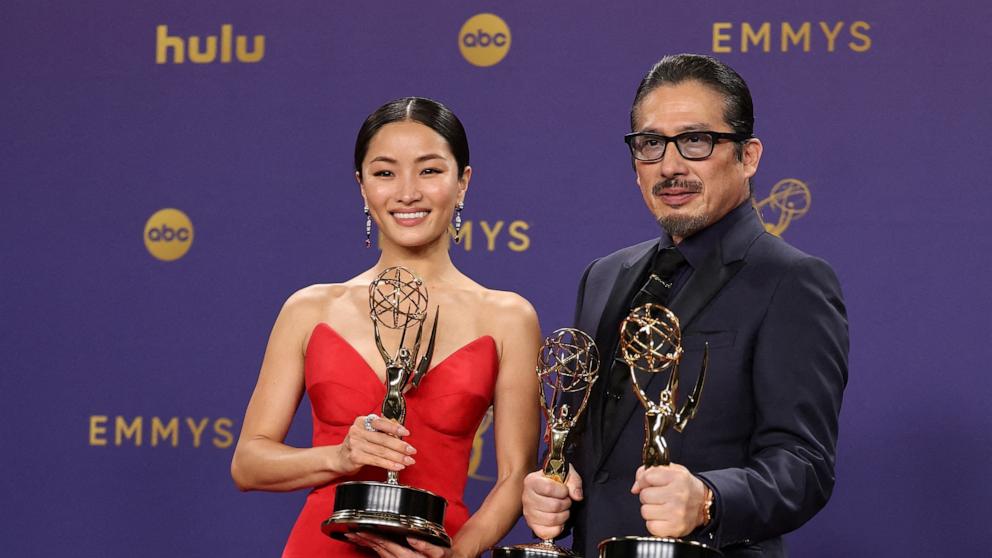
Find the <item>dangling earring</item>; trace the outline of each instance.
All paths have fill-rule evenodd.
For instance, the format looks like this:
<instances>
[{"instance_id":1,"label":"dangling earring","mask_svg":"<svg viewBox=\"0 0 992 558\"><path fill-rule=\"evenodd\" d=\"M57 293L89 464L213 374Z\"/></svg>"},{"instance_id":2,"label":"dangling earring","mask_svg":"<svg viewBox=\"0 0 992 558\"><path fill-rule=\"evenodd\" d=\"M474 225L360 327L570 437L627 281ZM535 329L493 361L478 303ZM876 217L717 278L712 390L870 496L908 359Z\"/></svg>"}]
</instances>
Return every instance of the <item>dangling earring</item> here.
<instances>
[{"instance_id":1,"label":"dangling earring","mask_svg":"<svg viewBox=\"0 0 992 558\"><path fill-rule=\"evenodd\" d=\"M371 238L372 222L369 208L366 206L364 206L364 213L366 217L365 230L365 246L368 250L372 245Z\"/></svg>"},{"instance_id":2,"label":"dangling earring","mask_svg":"<svg viewBox=\"0 0 992 558\"><path fill-rule=\"evenodd\" d=\"M460 244L460 232L462 225L462 220L461 213L464 208L464 202L458 202L456 206L456 211L454 225L455 234L454 236L454 240L456 244Z\"/></svg>"}]
</instances>

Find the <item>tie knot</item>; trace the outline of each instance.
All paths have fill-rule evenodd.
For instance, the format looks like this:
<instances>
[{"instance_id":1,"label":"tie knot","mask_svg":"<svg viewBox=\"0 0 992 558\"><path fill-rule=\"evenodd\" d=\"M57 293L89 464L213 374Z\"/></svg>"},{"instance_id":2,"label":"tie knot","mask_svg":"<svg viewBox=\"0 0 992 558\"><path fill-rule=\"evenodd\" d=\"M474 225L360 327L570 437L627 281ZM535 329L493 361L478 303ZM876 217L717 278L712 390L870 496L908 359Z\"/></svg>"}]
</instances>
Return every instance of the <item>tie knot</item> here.
<instances>
[{"instance_id":1,"label":"tie knot","mask_svg":"<svg viewBox=\"0 0 992 558\"><path fill-rule=\"evenodd\" d=\"M669 292L673 286L674 278L685 262L684 256L674 247L669 247L656 252L652 261L649 275L642 287L635 295L631 302L631 308L636 308L648 302L663 305L668 304Z\"/></svg>"},{"instance_id":2,"label":"tie knot","mask_svg":"<svg viewBox=\"0 0 992 558\"><path fill-rule=\"evenodd\" d=\"M653 273L664 279L671 278L675 273L686 261L684 257L676 247L672 246L663 249L658 252L655 257L652 266L652 273Z\"/></svg>"}]
</instances>

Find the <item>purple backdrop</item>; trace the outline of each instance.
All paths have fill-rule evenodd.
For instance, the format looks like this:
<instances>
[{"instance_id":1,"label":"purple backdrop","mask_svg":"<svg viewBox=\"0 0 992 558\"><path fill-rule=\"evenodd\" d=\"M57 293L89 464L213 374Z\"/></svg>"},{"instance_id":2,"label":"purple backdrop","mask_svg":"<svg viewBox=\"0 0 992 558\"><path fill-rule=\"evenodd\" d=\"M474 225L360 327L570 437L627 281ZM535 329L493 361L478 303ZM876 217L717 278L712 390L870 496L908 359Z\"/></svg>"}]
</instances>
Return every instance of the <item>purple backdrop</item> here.
<instances>
[{"instance_id":1,"label":"purple backdrop","mask_svg":"<svg viewBox=\"0 0 992 558\"><path fill-rule=\"evenodd\" d=\"M756 99L757 133L767 146L755 188L769 222L793 211L781 234L792 243L833 263L845 287L852 333L850 381L841 418L836 491L826 510L788 539L794 556L980 556L992 492L983 474L992 463L988 371L990 332L988 207L992 201L986 169L992 4L985 2L749 2L639 3L513 2L124 2L94 3L6 2L0 29L0 115L2 368L0 372L0 554L12 556L269 556L278 554L305 494L240 494L229 479L228 464L271 324L286 295L312 282L340 282L372 264L377 253L363 249L363 215L350 164L354 135L363 117L384 101L409 94L436 97L452 106L468 128L475 172L464 215L472 222L471 246L453 248L456 265L488 287L517 291L535 303L546 332L570 322L577 277L590 259L657 233L635 186L622 137L636 82L662 54L686 51L717 54L744 74ZM486 68L471 64L458 47L463 23L484 11L502 17L512 38L504 59ZM186 213L195 235L187 254L171 262L155 258L142 240L148 218L165 207ZM494 467L489 430L467 498L474 507L486 493ZM309 423L297 420L291 442L308 444ZM792 197L771 197L775 184L793 178ZM482 43L502 30L487 27L467 42ZM469 57L493 55L492 45L466 48ZM528 538L518 525L511 542Z\"/></svg>"}]
</instances>

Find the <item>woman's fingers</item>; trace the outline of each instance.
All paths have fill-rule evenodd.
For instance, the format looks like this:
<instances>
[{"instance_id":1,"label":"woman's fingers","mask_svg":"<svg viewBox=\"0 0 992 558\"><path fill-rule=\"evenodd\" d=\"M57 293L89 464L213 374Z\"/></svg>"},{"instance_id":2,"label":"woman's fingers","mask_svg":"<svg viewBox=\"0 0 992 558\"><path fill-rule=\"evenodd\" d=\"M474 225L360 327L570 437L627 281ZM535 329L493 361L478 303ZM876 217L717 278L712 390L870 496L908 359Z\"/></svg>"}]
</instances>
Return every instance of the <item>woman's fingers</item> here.
<instances>
[{"instance_id":1,"label":"woman's fingers","mask_svg":"<svg viewBox=\"0 0 992 558\"><path fill-rule=\"evenodd\" d=\"M415 459L411 456L417 452L414 447L396 436L401 432L409 434L408 430L395 422L380 418L359 416L351 426L343 443L347 459L353 464L355 469L365 465L369 465L391 470L397 471L416 463ZM375 428L367 429L366 424ZM384 427L382 431L378 430L380 426Z\"/></svg>"},{"instance_id":2,"label":"woman's fingers","mask_svg":"<svg viewBox=\"0 0 992 558\"><path fill-rule=\"evenodd\" d=\"M352 444L353 461L354 460L366 465L372 465L395 470L400 470L415 463L415 459L404 451L397 451L386 446L378 444L376 440L360 439L353 439Z\"/></svg>"},{"instance_id":3,"label":"woman's fingers","mask_svg":"<svg viewBox=\"0 0 992 558\"><path fill-rule=\"evenodd\" d=\"M408 436L410 433L405 427L397 422L373 415L375 417L368 423L377 431L392 435L398 437ZM365 417L360 417L362 420L362 425L364 428Z\"/></svg>"}]
</instances>

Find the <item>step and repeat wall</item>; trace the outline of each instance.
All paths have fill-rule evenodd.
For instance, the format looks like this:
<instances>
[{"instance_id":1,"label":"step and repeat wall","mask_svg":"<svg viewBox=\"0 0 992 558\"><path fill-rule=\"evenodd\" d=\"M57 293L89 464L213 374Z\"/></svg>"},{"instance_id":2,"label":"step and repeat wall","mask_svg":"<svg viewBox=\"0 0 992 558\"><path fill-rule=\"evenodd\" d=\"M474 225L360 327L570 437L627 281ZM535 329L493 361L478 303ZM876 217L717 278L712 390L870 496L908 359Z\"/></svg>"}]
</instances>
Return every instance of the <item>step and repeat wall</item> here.
<instances>
[{"instance_id":1,"label":"step and repeat wall","mask_svg":"<svg viewBox=\"0 0 992 558\"><path fill-rule=\"evenodd\" d=\"M641 199L623 140L635 87L648 68L666 53L691 52L715 55L738 69L752 88L764 153L754 197L770 231L833 264L846 292L852 340L849 382L841 418L836 490L826 509L787 539L794 556L957 556L981 554L992 493L986 480L990 459L990 261L988 152L991 8L987 2L657 2L129 2L11 2L3 7L0 102L0 247L2 251L0 398L0 556L273 556L279 553L306 493L240 493L230 479L229 464L271 325L286 296L308 284L344 281L374 264L379 251L364 248L364 214L351 166L355 133L366 115L387 100L411 94L442 99L468 128L474 173L465 208L464 242L451 248L456 266L487 287L519 292L537 307L545 333L570 323L579 274L592 259L659 233ZM490 424L482 424L474 447L466 499L475 508L493 484L495 467ZM301 447L310 443L309 407L304 399L288 441ZM521 521L506 542L531 540Z\"/></svg>"}]
</instances>

